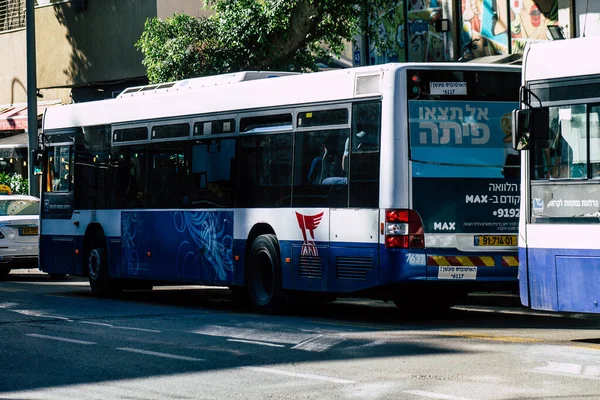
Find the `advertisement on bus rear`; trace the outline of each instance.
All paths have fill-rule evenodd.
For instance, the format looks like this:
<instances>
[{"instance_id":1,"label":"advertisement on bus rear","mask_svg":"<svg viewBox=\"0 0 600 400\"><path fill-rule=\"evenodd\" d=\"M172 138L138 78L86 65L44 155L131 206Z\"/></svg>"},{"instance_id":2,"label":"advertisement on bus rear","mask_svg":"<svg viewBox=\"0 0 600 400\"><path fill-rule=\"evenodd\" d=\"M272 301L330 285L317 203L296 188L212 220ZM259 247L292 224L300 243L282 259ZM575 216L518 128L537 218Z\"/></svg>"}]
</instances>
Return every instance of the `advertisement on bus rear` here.
<instances>
[{"instance_id":1,"label":"advertisement on bus rear","mask_svg":"<svg viewBox=\"0 0 600 400\"><path fill-rule=\"evenodd\" d=\"M425 232L450 233L492 233L507 234L517 232L520 202L519 190L520 162L519 154L511 148L511 111L519 106L513 102L448 101L409 100L409 120L412 175L413 208L422 216Z\"/></svg>"}]
</instances>

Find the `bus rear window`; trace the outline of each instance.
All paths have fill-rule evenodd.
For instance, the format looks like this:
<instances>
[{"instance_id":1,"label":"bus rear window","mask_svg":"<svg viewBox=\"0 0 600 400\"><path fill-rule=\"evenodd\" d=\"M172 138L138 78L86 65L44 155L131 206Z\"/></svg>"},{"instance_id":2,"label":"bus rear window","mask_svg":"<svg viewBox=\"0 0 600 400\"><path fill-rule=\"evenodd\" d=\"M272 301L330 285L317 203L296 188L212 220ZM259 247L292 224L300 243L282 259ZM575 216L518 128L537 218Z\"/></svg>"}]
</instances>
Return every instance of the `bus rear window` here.
<instances>
[{"instance_id":1,"label":"bus rear window","mask_svg":"<svg viewBox=\"0 0 600 400\"><path fill-rule=\"evenodd\" d=\"M407 96L409 100L458 100L481 101L518 101L518 96L521 80L521 74L516 71L481 71L425 70L407 70L407 85L408 91Z\"/></svg>"}]
</instances>

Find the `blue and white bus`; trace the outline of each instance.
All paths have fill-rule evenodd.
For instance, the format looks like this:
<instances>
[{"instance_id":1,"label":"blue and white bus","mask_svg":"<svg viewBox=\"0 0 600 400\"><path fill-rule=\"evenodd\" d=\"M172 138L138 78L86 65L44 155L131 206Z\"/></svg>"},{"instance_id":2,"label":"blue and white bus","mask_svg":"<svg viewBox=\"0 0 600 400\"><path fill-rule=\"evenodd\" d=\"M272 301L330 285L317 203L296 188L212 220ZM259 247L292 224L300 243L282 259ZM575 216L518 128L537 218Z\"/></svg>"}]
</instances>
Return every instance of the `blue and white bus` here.
<instances>
[{"instance_id":1,"label":"blue and white bus","mask_svg":"<svg viewBox=\"0 0 600 400\"><path fill-rule=\"evenodd\" d=\"M587 312L600 312L600 154L600 56L588 49L600 47L600 38L592 37L531 44L526 48L523 61L523 87L521 93L521 110L517 111L515 119L515 145L522 148L522 197L519 241L520 275L520 295L523 304L540 310Z\"/></svg>"},{"instance_id":2,"label":"blue and white bus","mask_svg":"<svg viewBox=\"0 0 600 400\"><path fill-rule=\"evenodd\" d=\"M161 284L184 283L224 286L247 296L257 312L277 313L292 295L363 296L392 300L401 308L447 308L470 290L516 287L517 271L518 180L520 167L510 141L511 111L517 107L521 68L507 65L445 64L392 64L272 78L269 72L242 79L233 74L129 89L115 99L48 108L43 119L43 179L40 244L40 269L46 272L88 276L92 290L100 294Z\"/></svg>"}]
</instances>

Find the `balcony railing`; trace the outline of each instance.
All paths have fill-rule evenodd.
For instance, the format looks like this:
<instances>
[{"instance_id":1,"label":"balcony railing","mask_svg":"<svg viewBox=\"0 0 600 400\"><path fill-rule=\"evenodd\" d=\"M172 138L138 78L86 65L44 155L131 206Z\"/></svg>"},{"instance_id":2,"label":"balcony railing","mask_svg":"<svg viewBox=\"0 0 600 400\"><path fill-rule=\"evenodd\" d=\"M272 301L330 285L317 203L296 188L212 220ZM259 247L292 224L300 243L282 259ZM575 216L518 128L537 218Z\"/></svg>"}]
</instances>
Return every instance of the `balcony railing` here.
<instances>
[{"instance_id":1,"label":"balcony railing","mask_svg":"<svg viewBox=\"0 0 600 400\"><path fill-rule=\"evenodd\" d=\"M0 32L23 28L25 27L26 13L26 0L0 0Z\"/></svg>"}]
</instances>

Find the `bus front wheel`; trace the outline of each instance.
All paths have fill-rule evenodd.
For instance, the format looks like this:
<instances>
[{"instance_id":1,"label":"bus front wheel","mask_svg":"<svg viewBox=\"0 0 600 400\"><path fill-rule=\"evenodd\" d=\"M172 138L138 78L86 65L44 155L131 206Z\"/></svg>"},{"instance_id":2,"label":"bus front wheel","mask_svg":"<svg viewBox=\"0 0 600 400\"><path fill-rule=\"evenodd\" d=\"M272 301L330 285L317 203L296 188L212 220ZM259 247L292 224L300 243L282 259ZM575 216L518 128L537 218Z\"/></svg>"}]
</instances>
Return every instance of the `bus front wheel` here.
<instances>
[{"instance_id":1,"label":"bus front wheel","mask_svg":"<svg viewBox=\"0 0 600 400\"><path fill-rule=\"evenodd\" d=\"M108 255L104 238L97 235L94 239L89 251L87 259L89 281L92 292L94 294L101 297L114 295L120 291L116 284L108 277Z\"/></svg>"},{"instance_id":2,"label":"bus front wheel","mask_svg":"<svg viewBox=\"0 0 600 400\"><path fill-rule=\"evenodd\" d=\"M255 311L265 314L275 314L281 311L285 303L285 294L282 288L282 280L281 265L278 240L273 234L265 234L257 237L252 244L249 253L247 268L247 283L249 299Z\"/></svg>"}]
</instances>

